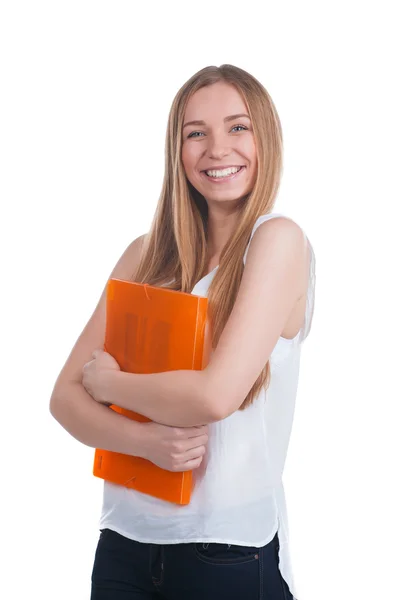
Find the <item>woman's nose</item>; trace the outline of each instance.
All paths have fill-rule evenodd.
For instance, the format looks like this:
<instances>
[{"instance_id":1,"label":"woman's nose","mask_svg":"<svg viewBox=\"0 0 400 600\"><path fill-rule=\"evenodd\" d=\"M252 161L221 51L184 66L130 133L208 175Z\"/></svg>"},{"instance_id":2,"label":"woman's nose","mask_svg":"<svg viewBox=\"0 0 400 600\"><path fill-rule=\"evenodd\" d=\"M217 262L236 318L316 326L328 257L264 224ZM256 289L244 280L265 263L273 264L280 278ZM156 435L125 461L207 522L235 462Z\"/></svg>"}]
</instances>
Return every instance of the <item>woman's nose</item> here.
<instances>
[{"instance_id":1,"label":"woman's nose","mask_svg":"<svg viewBox=\"0 0 400 600\"><path fill-rule=\"evenodd\" d=\"M208 154L209 158L212 158L218 160L229 154L230 151L228 141L224 136L210 136L208 146Z\"/></svg>"}]
</instances>

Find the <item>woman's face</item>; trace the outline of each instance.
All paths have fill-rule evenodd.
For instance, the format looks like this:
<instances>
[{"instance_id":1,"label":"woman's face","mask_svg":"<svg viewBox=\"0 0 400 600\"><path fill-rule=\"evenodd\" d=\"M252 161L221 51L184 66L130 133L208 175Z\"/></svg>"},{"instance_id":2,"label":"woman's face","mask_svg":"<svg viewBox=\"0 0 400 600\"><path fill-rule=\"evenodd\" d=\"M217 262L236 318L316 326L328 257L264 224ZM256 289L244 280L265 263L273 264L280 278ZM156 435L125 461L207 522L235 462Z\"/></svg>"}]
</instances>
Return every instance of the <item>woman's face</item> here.
<instances>
[{"instance_id":1,"label":"woman's face","mask_svg":"<svg viewBox=\"0 0 400 600\"><path fill-rule=\"evenodd\" d=\"M196 91L187 104L184 120L182 154L182 161L188 180L205 198L209 204L239 200L251 191L256 180L257 160L253 129L244 100L234 86L223 82L219 82Z\"/></svg>"}]
</instances>

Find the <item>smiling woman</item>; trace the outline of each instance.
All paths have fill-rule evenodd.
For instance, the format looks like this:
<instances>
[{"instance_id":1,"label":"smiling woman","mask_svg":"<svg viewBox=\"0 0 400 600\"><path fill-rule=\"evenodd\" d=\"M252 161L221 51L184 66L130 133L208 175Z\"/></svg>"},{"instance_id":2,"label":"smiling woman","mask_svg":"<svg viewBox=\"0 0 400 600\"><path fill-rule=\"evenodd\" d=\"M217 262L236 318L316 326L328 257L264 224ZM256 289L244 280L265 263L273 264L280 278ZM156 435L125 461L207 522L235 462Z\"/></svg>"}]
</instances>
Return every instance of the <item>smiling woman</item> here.
<instances>
[{"instance_id":1,"label":"smiling woman","mask_svg":"<svg viewBox=\"0 0 400 600\"><path fill-rule=\"evenodd\" d=\"M169 471L194 470L194 484L190 505L178 506L105 481L99 540L92 575L92 600L167 598L171 600L292 600L295 593L289 550L285 498L282 477L293 419L302 344L310 332L314 306L315 280L315 256L309 240L297 223L273 210L282 170L282 131L277 111L267 91L253 76L232 65L202 69L180 88L172 104L167 129L165 179L150 232L131 243L119 260L110 276L208 297L212 350L209 364L201 371L174 371L142 375L121 372L118 363L103 350L105 322L105 291L57 380L51 399L51 412L70 433L87 445L144 458ZM153 421L146 423L134 422L107 408L110 403L137 411Z\"/></svg>"}]
</instances>

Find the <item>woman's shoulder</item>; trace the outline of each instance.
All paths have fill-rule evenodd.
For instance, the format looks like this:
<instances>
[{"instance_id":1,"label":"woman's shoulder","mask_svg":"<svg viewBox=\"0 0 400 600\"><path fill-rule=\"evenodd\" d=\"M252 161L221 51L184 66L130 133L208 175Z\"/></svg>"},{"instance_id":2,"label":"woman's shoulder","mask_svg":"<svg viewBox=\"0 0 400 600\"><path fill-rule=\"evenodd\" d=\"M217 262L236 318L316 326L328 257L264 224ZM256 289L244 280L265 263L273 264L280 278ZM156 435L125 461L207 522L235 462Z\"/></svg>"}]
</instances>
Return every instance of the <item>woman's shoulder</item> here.
<instances>
[{"instance_id":1,"label":"woman's shoulder","mask_svg":"<svg viewBox=\"0 0 400 600\"><path fill-rule=\"evenodd\" d=\"M138 269L142 255L148 233L141 235L133 240L125 249L116 264L110 276L115 278L126 279L134 278Z\"/></svg>"},{"instance_id":2,"label":"woman's shoulder","mask_svg":"<svg viewBox=\"0 0 400 600\"><path fill-rule=\"evenodd\" d=\"M300 229L303 231L303 229L298 222L294 219L285 214L278 212L271 212L264 214L260 215L256 220L253 227L252 233L253 235L259 226L268 221L274 220L274 223L282 223L284 224L289 222L292 227Z\"/></svg>"},{"instance_id":3,"label":"woman's shoulder","mask_svg":"<svg viewBox=\"0 0 400 600\"><path fill-rule=\"evenodd\" d=\"M257 230L261 227L260 226L268 221L270 223L265 226L279 232L281 227L283 232L288 229L293 231L294 235L296 235L296 231L301 233L307 243L309 249L310 259L311 261L315 260L314 250L308 234L305 229L298 220L280 212L272 212L258 216L253 226L249 242L249 245ZM247 254L248 247L246 251Z\"/></svg>"},{"instance_id":4,"label":"woman's shoulder","mask_svg":"<svg viewBox=\"0 0 400 600\"><path fill-rule=\"evenodd\" d=\"M248 243L246 247L243 259L245 263L251 242L255 234L259 229L264 230L266 227L268 231L276 231L279 236L280 231L283 233L288 230L293 232L293 235L297 235L300 231L304 238L308 239L302 227L293 219L282 213L275 212L271 212L259 216L254 223Z\"/></svg>"}]
</instances>

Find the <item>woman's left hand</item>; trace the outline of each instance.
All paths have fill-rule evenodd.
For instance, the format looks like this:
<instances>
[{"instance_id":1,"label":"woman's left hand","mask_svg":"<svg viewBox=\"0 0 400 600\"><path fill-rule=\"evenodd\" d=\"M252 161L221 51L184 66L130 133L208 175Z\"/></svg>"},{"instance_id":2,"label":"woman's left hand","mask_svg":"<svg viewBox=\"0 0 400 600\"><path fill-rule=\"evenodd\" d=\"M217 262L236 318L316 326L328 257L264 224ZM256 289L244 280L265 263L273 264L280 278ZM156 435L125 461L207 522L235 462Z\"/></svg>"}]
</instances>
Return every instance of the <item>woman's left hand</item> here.
<instances>
[{"instance_id":1,"label":"woman's left hand","mask_svg":"<svg viewBox=\"0 0 400 600\"><path fill-rule=\"evenodd\" d=\"M93 359L84 365L82 372L82 384L86 390L97 402L108 405L112 404L107 400L107 373L111 370L121 370L116 360L108 353L101 349L96 349L92 354Z\"/></svg>"}]
</instances>

